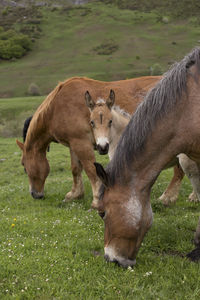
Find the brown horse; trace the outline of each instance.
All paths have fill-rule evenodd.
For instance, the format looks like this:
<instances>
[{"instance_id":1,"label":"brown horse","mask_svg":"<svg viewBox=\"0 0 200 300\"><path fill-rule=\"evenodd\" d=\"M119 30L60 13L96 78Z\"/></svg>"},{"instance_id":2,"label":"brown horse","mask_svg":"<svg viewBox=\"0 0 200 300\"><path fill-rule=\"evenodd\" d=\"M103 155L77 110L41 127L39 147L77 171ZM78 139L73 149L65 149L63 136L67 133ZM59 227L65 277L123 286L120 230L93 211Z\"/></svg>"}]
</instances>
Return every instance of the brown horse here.
<instances>
[{"instance_id":1,"label":"brown horse","mask_svg":"<svg viewBox=\"0 0 200 300\"><path fill-rule=\"evenodd\" d=\"M111 90L108 99L104 100L104 99L93 100L91 96L87 90L85 96L86 100L86 104L90 111L90 122L93 129L93 132L97 147L100 154L108 154L110 161L114 154L119 139L125 128L128 124L132 115L128 112L123 110L118 106L115 105L115 94L113 90ZM200 180L198 171L194 162L185 155L183 153L177 157L177 164L174 168L174 175L168 187L159 199L163 202L164 206L175 202L178 198L180 186L185 173L188 177L192 185L194 190L189 197L189 201L200 201Z\"/></svg>"},{"instance_id":2,"label":"brown horse","mask_svg":"<svg viewBox=\"0 0 200 300\"><path fill-rule=\"evenodd\" d=\"M187 55L183 60L176 64L168 71L160 82L150 91L136 111L121 137L113 158L105 170L100 164L96 164L96 170L98 175L102 182L99 194L98 210L100 215L104 220L105 225L104 246L106 261L116 262L124 267L133 266L136 261L136 256L145 235L151 226L153 219L150 201L150 196L151 188L160 173L162 169L174 163L176 156L180 153L184 153L193 160L196 161L198 170L200 170L200 124L199 120L200 110L200 48L195 48L192 52ZM189 255L193 259L200 259L200 220L195 235L195 242L199 247Z\"/></svg>"},{"instance_id":3,"label":"brown horse","mask_svg":"<svg viewBox=\"0 0 200 300\"><path fill-rule=\"evenodd\" d=\"M145 92L158 81L158 76L149 76L126 80L111 82L103 82L85 78L72 78L58 85L47 97L34 114L28 130L26 140L24 144L18 141L17 143L23 153L22 158L22 162L29 178L30 188L31 195L35 198L42 198L44 195L44 184L49 172L49 165L46 156L46 150L50 142L56 141L70 148L71 160L71 165L73 177L73 183L72 190L66 194L65 200L82 197L84 192L81 173L83 168L84 169L92 185L93 197L93 206L95 206L98 200L98 194L99 182L94 165L95 160L94 149L96 145L90 120L90 114L88 109L85 104L85 92L89 91L90 95L95 99L107 99L111 89L115 89L116 102L122 109L134 112L141 98L141 94Z\"/></svg>"}]
</instances>

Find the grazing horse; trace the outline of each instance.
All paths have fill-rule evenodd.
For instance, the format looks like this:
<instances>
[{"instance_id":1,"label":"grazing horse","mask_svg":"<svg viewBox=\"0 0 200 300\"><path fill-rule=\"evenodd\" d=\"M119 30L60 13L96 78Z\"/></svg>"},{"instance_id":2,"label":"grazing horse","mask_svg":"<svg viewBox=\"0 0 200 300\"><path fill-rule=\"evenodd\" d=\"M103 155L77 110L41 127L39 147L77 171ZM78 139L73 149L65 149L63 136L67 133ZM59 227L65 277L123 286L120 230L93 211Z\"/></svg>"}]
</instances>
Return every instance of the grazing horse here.
<instances>
[{"instance_id":1,"label":"grazing horse","mask_svg":"<svg viewBox=\"0 0 200 300\"><path fill-rule=\"evenodd\" d=\"M150 196L151 188L161 171L174 163L178 154L183 153L196 162L198 170L200 170L200 72L200 48L195 48L181 61L175 64L164 76L160 81L147 95L142 103L140 104L123 133L118 144L113 158L105 170L100 164L95 163L97 174L102 182L99 192L98 210L100 215L104 220L105 226L104 243L105 259L111 262L115 262L124 267L133 266L136 262L136 256L145 235L152 225L153 218L150 200ZM195 243L198 248L188 255L188 256L195 260L200 259L200 219L195 234Z\"/></svg>"},{"instance_id":2,"label":"grazing horse","mask_svg":"<svg viewBox=\"0 0 200 300\"><path fill-rule=\"evenodd\" d=\"M108 96L111 89L115 90L116 104L126 111L131 102L131 112L134 112L141 98L141 94L157 83L159 77L155 76L149 76L132 79L110 82L103 82L86 78L71 78L60 84L52 91L38 108L34 114L30 123L25 142L23 143L16 141L22 152L22 164L25 168L29 179L30 193L35 198L44 198L44 184L49 172L49 165L46 156L46 151L48 146L52 141L56 141L70 148L73 183L72 190L65 195L65 201L83 196L84 191L81 173L83 168L84 169L91 183L93 194L93 204L94 208L98 201L98 196L99 182L94 165L95 160L94 149L96 145L92 129L92 124L90 124L90 114L88 109L85 104L85 92L89 91L90 95L95 99L99 98L104 99Z\"/></svg>"},{"instance_id":3,"label":"grazing horse","mask_svg":"<svg viewBox=\"0 0 200 300\"><path fill-rule=\"evenodd\" d=\"M96 142L97 148L100 154L108 154L110 161L114 154L119 139L125 128L128 124L132 115L128 112L123 110L118 106L115 105L115 94L112 89L109 96L107 100L101 99L93 100L91 96L87 90L85 95L86 105L88 106L90 113L90 123L92 127L94 136ZM181 183L185 173L188 177L192 185L194 190L189 197L189 201L193 201L195 202L200 201L197 196L200 195L200 182L199 173L195 163L191 160L184 154L180 154L177 158L177 164L174 168L174 175L170 183L165 192L159 198L165 206L175 202L178 198L179 191Z\"/></svg>"}]
</instances>

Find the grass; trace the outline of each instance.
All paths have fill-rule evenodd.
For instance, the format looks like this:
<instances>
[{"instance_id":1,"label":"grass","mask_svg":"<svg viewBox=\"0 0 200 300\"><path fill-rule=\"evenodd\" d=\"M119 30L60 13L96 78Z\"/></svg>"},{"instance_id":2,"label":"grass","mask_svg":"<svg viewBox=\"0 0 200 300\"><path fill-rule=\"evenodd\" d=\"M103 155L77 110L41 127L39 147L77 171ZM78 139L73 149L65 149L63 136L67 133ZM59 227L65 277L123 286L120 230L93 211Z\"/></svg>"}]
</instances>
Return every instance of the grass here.
<instances>
[{"instance_id":1,"label":"grass","mask_svg":"<svg viewBox=\"0 0 200 300\"><path fill-rule=\"evenodd\" d=\"M0 243L0 299L115 299L178 299L199 299L200 293L199 264L193 263L184 258L185 254L193 248L191 241L200 210L199 205L185 201L192 189L186 177L183 182L178 202L167 209L157 200L167 185L172 175L171 169L162 172L153 188L151 199L154 216L153 226L145 238L137 258L137 264L133 270L126 270L105 262L103 258L103 222L94 210L90 209L92 198L91 188L87 176L83 175L85 187L85 198L63 205L62 200L72 184L72 178L70 170L69 150L61 145L52 143L50 151L47 155L50 162L51 172L47 179L45 187L46 196L44 200L33 200L28 191L28 179L20 163L21 154L15 143L15 138L0 138L0 167L1 171L0 182L0 210L1 214L0 223L1 228ZM97 155L97 160L106 165L108 158Z\"/></svg>"},{"instance_id":2,"label":"grass","mask_svg":"<svg viewBox=\"0 0 200 300\"><path fill-rule=\"evenodd\" d=\"M10 137L15 136L22 135L22 130L25 119L32 115L35 111L37 107L41 104L45 97L21 97L19 98L14 98L0 99L0 136L5 137Z\"/></svg>"},{"instance_id":3,"label":"grass","mask_svg":"<svg viewBox=\"0 0 200 300\"><path fill-rule=\"evenodd\" d=\"M150 74L150 67L156 63L159 63L164 71L176 60L182 59L194 46L198 45L199 37L199 25L195 18L191 19L177 20L170 17L168 25L158 21L158 15L155 13L145 13L137 11L122 10L114 6L101 3L90 3L84 6L67 9L58 9L53 11L46 9L42 9L43 17L40 25L42 32L41 38L35 41L33 52L32 51L22 59L10 62L0 61L0 97L13 97L26 96L29 87L31 83L37 84L40 90L42 95L49 93L56 85L60 81L73 76L87 76L95 79L106 80L114 80L130 78ZM100 49L106 44L109 49ZM101 51L95 51L96 48Z\"/></svg>"}]
</instances>

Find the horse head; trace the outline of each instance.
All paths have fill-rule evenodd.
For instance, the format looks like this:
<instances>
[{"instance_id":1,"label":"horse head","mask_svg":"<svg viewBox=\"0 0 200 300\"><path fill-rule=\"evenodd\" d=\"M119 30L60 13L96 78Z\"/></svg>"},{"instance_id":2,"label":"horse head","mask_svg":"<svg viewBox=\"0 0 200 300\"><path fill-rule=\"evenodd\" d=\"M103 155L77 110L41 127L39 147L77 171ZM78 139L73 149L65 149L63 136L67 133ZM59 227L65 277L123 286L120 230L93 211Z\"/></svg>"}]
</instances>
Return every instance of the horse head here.
<instances>
[{"instance_id":1,"label":"horse head","mask_svg":"<svg viewBox=\"0 0 200 300\"><path fill-rule=\"evenodd\" d=\"M90 111L90 122L96 143L97 151L98 149L99 154L103 155L108 153L109 149L109 145L111 137L110 132L112 124L112 117L111 110L114 104L115 100L115 94L113 90L110 90L110 92L109 96L107 100L102 99L98 99L95 103L93 100L88 90L85 94L86 105L87 105Z\"/></svg>"},{"instance_id":2,"label":"horse head","mask_svg":"<svg viewBox=\"0 0 200 300\"><path fill-rule=\"evenodd\" d=\"M50 170L48 161L46 157L46 151L38 151L36 155L33 148L30 149L26 147L26 143L24 143L24 144L17 140L16 142L22 152L22 157L21 162L24 167L24 169L28 176L29 180L29 189L31 196L35 199L39 199L44 197L44 185L46 178L48 175Z\"/></svg>"},{"instance_id":3,"label":"horse head","mask_svg":"<svg viewBox=\"0 0 200 300\"><path fill-rule=\"evenodd\" d=\"M112 179L107 171L99 164L95 162L96 172L102 183L99 192L99 199L97 209L100 216L103 219L105 227L104 236L104 256L107 261L116 263L124 268L133 267L136 263L136 256L146 232L148 231L152 223L152 212L150 204L145 201L147 195L140 195L133 191L128 184L123 186L119 184L112 185Z\"/></svg>"}]
</instances>

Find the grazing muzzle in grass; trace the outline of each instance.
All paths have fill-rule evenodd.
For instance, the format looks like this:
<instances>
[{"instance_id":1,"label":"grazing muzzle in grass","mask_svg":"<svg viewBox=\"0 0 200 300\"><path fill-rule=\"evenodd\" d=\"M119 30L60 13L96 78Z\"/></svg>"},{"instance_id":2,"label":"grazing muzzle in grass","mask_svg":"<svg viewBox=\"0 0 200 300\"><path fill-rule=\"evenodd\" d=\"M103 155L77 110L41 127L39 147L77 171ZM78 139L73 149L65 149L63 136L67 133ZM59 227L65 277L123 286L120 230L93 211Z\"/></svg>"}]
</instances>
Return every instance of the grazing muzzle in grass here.
<instances>
[{"instance_id":1,"label":"grazing muzzle in grass","mask_svg":"<svg viewBox=\"0 0 200 300\"><path fill-rule=\"evenodd\" d=\"M40 199L44 198L44 192L38 192L31 188L30 187L30 192L31 196L35 199Z\"/></svg>"}]
</instances>

